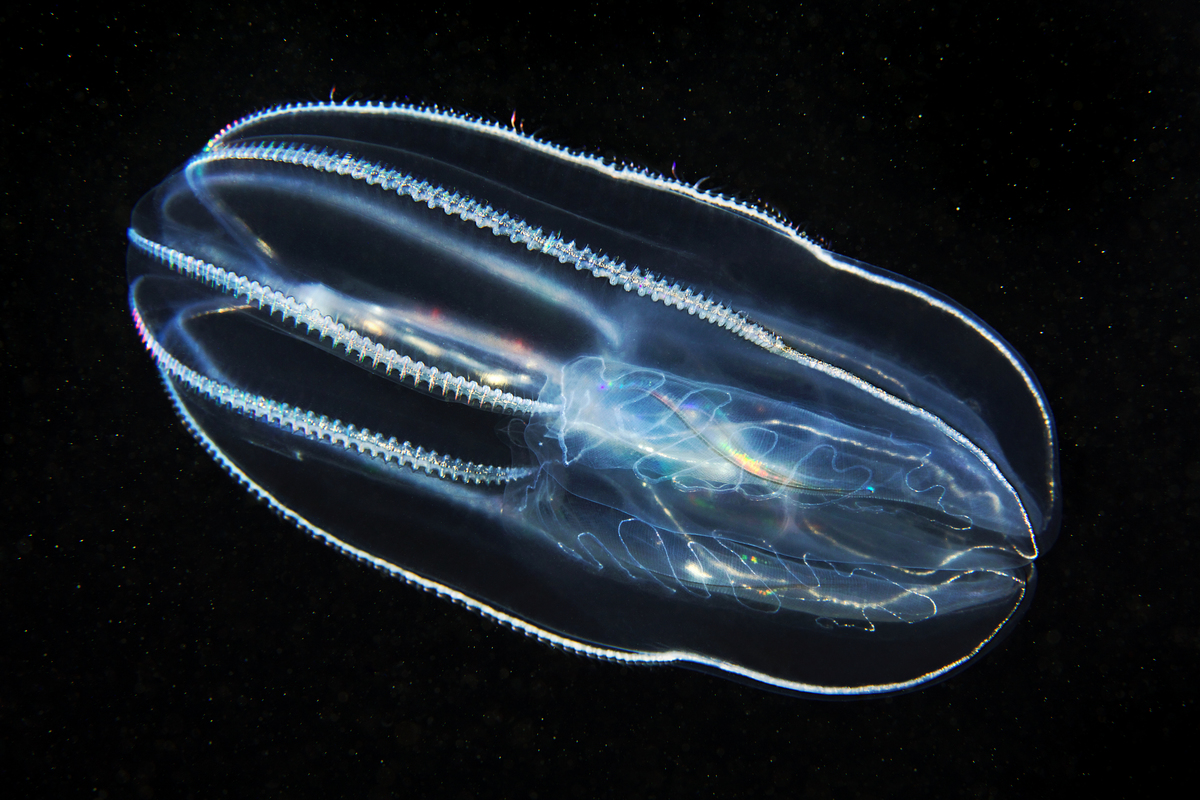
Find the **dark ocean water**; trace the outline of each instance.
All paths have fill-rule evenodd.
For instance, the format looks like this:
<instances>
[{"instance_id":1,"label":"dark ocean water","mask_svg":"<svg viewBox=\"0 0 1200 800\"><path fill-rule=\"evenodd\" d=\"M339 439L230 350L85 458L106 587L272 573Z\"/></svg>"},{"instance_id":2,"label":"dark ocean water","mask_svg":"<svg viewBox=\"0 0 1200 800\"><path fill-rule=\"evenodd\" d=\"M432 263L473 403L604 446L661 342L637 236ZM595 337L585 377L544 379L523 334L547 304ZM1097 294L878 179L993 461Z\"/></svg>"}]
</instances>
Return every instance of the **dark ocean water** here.
<instances>
[{"instance_id":1,"label":"dark ocean water","mask_svg":"<svg viewBox=\"0 0 1200 800\"><path fill-rule=\"evenodd\" d=\"M652 14L642 5L553 16L498 7L490 14L397 7L388 15L280 6L68 12L37 4L6 12L3 257L4 531L0 541L0 759L7 782L26 796L510 796L514 797L1037 796L1092 779L1132 794L1143 774L1176 775L1169 743L1195 729L1197 520L1200 514L1195 250L1200 169L1200 15L1191 3L1124 3L915 8L910 4L802 4L782 13L743 4ZM1059 425L1065 505L1059 542L1040 557L1037 596L1012 635L973 667L916 694L834 703L776 695L684 669L620 667L558 652L340 557L274 516L225 477L175 419L126 311L125 230L133 203L227 123L265 105L331 97L431 103L517 124L550 140L668 173L779 209L829 249L921 280L981 315L1023 354L1047 391ZM1127 759L1133 746L1162 758Z\"/></svg>"}]
</instances>

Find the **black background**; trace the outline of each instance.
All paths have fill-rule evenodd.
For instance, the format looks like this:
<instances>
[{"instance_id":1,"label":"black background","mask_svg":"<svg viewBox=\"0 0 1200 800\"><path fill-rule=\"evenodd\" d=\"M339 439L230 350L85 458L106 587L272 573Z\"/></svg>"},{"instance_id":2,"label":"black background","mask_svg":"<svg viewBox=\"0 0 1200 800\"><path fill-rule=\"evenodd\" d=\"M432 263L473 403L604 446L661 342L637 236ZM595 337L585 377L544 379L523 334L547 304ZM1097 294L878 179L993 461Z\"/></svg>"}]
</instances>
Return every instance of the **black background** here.
<instances>
[{"instance_id":1,"label":"black background","mask_svg":"<svg viewBox=\"0 0 1200 800\"><path fill-rule=\"evenodd\" d=\"M1194 731L1199 630L1195 585L1200 487L1195 295L1200 136L1200 17L1194 0L1170 3L797 3L782 11L738 3L651 11L651 4L541 12L495 3L487 13L392 5L386 14L263 3L190 11L184 3L70 13L47 3L11 8L4 14L2 306L4 517L0 556L0 757L4 785L24 796L450 796L573 797L1043 795L1091 780L1118 794L1138 794L1142 776L1172 777L1189 764L1173 754ZM846 703L775 695L684 669L625 668L557 652L343 558L277 519L232 484L178 425L128 319L123 236L133 202L226 124L265 105L331 97L429 102L519 124L546 139L635 163L779 208L830 249L922 280L982 315L1027 358L1052 400L1061 436L1065 510L1061 540L1039 560L1040 584L1032 608L1003 646L951 680L910 695Z\"/></svg>"}]
</instances>

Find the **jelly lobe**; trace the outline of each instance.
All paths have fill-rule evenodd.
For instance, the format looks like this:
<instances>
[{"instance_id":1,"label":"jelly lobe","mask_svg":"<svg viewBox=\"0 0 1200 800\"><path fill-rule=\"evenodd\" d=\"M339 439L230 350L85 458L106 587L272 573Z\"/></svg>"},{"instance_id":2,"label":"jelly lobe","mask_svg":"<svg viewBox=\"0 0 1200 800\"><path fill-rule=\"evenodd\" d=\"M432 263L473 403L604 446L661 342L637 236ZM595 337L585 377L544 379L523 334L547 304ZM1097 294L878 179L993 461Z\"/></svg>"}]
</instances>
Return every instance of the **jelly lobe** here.
<instances>
[{"instance_id":1,"label":"jelly lobe","mask_svg":"<svg viewBox=\"0 0 1200 800\"><path fill-rule=\"evenodd\" d=\"M542 401L563 408L557 418L529 425L525 437L550 479L540 481L532 497L520 499L521 481L510 483L510 507L538 515L538 525L566 550L597 565L615 564L631 579L646 579L700 593L724 592L760 608L801 610L830 620L915 621L984 601L1003 602L1022 587L1007 571L1028 563L1020 503L1004 484L969 452L942 434L930 444L902 441L881 431L856 429L835 419L729 387L696 384L674 376L584 356L563 368L562 388ZM556 524L566 502L575 510L568 525Z\"/></svg>"},{"instance_id":2,"label":"jelly lobe","mask_svg":"<svg viewBox=\"0 0 1200 800\"><path fill-rule=\"evenodd\" d=\"M944 675L993 643L1029 596L1035 557L1052 539L1058 513L1057 454L1048 404L1024 363L995 332L945 297L895 275L827 253L754 207L555 148L504 129L436 111L403 107L314 105L275 109L236 123L138 205L130 233L131 302L137 323L183 418L219 461L289 518L342 550L553 644L587 654L631 662L685 664L801 693L856 694L906 690Z\"/></svg>"}]
</instances>

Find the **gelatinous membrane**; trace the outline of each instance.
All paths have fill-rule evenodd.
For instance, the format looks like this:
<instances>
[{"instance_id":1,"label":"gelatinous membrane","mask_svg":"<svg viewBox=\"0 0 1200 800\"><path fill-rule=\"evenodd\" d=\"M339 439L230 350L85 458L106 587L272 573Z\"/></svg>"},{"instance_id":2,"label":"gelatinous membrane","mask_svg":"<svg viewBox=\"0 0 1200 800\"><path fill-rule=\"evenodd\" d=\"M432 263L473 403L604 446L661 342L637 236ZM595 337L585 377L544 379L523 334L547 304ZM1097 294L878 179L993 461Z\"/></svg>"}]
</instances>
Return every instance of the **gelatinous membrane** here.
<instances>
[{"instance_id":1,"label":"gelatinous membrane","mask_svg":"<svg viewBox=\"0 0 1200 800\"><path fill-rule=\"evenodd\" d=\"M434 110L399 106L315 104L271 109L234 123L138 204L128 236L133 317L187 426L234 476L310 533L363 560L559 647L628 663L677 663L788 691L845 696L902 691L945 676L997 641L1031 596L1035 558L1053 539L1059 506L1055 433L1047 401L1027 366L1001 337L964 308L914 281L823 251L781 220L748 205L650 174L569 152L495 125Z\"/></svg>"}]
</instances>

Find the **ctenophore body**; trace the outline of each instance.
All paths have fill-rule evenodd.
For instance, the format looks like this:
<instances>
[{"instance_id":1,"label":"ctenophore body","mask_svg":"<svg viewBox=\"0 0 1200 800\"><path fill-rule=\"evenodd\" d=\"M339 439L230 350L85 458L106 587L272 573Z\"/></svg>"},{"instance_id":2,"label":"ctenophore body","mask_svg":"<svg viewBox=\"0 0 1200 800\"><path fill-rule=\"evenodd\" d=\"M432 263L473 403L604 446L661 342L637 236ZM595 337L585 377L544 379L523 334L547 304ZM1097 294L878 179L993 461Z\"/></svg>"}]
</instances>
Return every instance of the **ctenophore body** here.
<instances>
[{"instance_id":1,"label":"ctenophore body","mask_svg":"<svg viewBox=\"0 0 1200 800\"><path fill-rule=\"evenodd\" d=\"M1036 557L1053 542L1060 503L1055 432L1048 402L1027 364L993 329L953 301L910 279L824 251L781 219L752 205L649 173L560 148L500 126L434 109L369 103L294 105L256 113L229 126L137 204L129 231L128 269L133 319L186 426L234 477L303 529L344 552L553 645L590 656L632 663L675 663L785 691L831 696L906 691L947 675L1000 639L1032 597Z\"/></svg>"}]
</instances>

